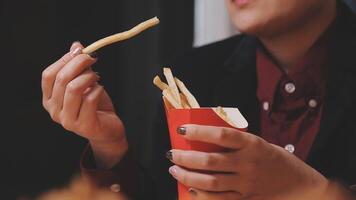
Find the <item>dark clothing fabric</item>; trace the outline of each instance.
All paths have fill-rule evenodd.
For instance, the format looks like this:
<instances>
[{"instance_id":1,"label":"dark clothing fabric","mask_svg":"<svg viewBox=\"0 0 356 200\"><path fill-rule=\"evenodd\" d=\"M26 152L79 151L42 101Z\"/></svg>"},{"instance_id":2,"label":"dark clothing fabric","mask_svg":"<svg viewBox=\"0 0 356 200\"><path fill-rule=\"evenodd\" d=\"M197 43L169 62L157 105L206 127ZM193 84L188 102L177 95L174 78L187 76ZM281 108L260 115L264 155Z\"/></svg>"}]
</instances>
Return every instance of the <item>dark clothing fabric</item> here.
<instances>
[{"instance_id":1,"label":"dark clothing fabric","mask_svg":"<svg viewBox=\"0 0 356 200\"><path fill-rule=\"evenodd\" d=\"M310 149L319 130L320 123L325 89L326 77L327 60L330 38L333 31L333 24L308 51L306 55L293 66L289 66L287 70L278 66L263 48L262 45L257 51L256 63L257 71L257 96L259 100L261 108L260 117L260 137L271 143L284 147L302 160L306 160Z\"/></svg>"},{"instance_id":2,"label":"dark clothing fabric","mask_svg":"<svg viewBox=\"0 0 356 200\"><path fill-rule=\"evenodd\" d=\"M325 94L322 100L323 106L320 122L320 127L305 162L329 178L351 185L356 183L356 126L354 122L356 95L356 62L355 58L356 46L356 18L349 9L341 5L338 14L335 26L336 31L330 41L330 52L327 63L327 73L332 75L326 80ZM260 134L260 116L261 106L257 94L257 88L256 53L259 41L254 37L243 35L231 38L227 40L193 50L182 58L175 62L173 72L177 77L186 82L187 86L197 98L202 106L215 106L238 107L249 123L249 133ZM125 183L126 179L119 177L106 184L119 183L123 185L136 185L131 182L136 182L144 187L135 187L129 191L135 191L134 199L147 199L172 200L176 198L176 181L168 174L168 168L171 164L164 156L166 152L170 150L169 137L163 106L161 105L152 133L153 140L152 147L153 155L148 155L151 165L145 167L148 173L144 173L133 170L125 172L127 176L138 177L135 175L140 174L140 178L130 179L130 184ZM126 165L130 159L125 160L117 165ZM117 171L115 166L111 172L115 173L125 173ZM131 169L138 169L136 166Z\"/></svg>"}]
</instances>

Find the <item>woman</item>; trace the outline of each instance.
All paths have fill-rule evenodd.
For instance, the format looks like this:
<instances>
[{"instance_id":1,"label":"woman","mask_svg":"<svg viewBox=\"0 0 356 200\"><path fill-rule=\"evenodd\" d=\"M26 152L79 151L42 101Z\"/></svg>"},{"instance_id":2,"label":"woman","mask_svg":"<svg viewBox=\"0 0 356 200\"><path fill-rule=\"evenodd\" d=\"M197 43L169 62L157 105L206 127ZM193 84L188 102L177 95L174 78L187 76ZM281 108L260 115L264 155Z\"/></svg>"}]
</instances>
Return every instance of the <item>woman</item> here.
<instances>
[{"instance_id":1,"label":"woman","mask_svg":"<svg viewBox=\"0 0 356 200\"><path fill-rule=\"evenodd\" d=\"M155 123L154 156L150 169L141 169L130 156L124 125L115 112L109 96L97 82L99 78L90 68L97 59L80 53L83 47L78 43L74 43L69 52L45 70L42 77L43 105L54 120L65 128L89 140L89 146L85 153L82 165L84 173L101 186L109 188L115 192L121 191L133 199L174 199L176 195L175 185L166 170L178 181L190 187L190 196L194 199L353 199L348 187L356 183L356 160L354 155L356 139L355 126L351 117L356 108L353 104L356 97L352 94L356 89L354 69L356 62L353 57L356 47L356 19L347 7L337 0L225 0L233 23L243 34L211 45L195 49L175 63L174 73L183 80L190 81L188 85L204 107L217 105L238 107L250 123L249 133L221 127L202 126L190 124L181 127L176 131L189 140L203 141L220 145L232 150L226 153L207 153L192 151L171 150L167 152L167 161L162 154L170 148L167 127L162 109ZM214 171L208 174L189 170L189 169ZM168 168L171 161L174 166Z\"/></svg>"}]
</instances>

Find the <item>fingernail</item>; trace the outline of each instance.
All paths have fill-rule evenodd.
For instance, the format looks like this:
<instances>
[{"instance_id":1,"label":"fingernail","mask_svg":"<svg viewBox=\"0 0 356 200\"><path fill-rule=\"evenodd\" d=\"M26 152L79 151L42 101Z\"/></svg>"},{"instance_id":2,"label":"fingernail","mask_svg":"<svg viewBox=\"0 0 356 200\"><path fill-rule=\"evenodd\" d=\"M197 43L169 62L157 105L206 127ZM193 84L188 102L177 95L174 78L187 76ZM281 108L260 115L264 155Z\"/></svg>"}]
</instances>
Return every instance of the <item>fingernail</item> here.
<instances>
[{"instance_id":1,"label":"fingernail","mask_svg":"<svg viewBox=\"0 0 356 200\"><path fill-rule=\"evenodd\" d=\"M95 51L88 54L88 55L93 58L95 59L99 56L98 55L97 51Z\"/></svg>"},{"instance_id":2,"label":"fingernail","mask_svg":"<svg viewBox=\"0 0 356 200\"><path fill-rule=\"evenodd\" d=\"M174 177L176 177L177 171L176 167L174 166L173 166L169 168L169 173Z\"/></svg>"},{"instance_id":3,"label":"fingernail","mask_svg":"<svg viewBox=\"0 0 356 200\"><path fill-rule=\"evenodd\" d=\"M82 47L78 47L71 52L71 56L74 57L80 54L82 49L80 48Z\"/></svg>"},{"instance_id":4,"label":"fingernail","mask_svg":"<svg viewBox=\"0 0 356 200\"><path fill-rule=\"evenodd\" d=\"M167 151L166 154L166 158L170 160L172 160L172 151Z\"/></svg>"},{"instance_id":5,"label":"fingernail","mask_svg":"<svg viewBox=\"0 0 356 200\"><path fill-rule=\"evenodd\" d=\"M178 127L177 130L178 133L182 135L185 135L186 133L186 127Z\"/></svg>"},{"instance_id":6,"label":"fingernail","mask_svg":"<svg viewBox=\"0 0 356 200\"><path fill-rule=\"evenodd\" d=\"M79 40L75 41L72 43L72 47L74 44L81 44Z\"/></svg>"},{"instance_id":7,"label":"fingernail","mask_svg":"<svg viewBox=\"0 0 356 200\"><path fill-rule=\"evenodd\" d=\"M197 195L197 191L195 189L191 188L189 188L188 191L190 195L195 196Z\"/></svg>"}]
</instances>

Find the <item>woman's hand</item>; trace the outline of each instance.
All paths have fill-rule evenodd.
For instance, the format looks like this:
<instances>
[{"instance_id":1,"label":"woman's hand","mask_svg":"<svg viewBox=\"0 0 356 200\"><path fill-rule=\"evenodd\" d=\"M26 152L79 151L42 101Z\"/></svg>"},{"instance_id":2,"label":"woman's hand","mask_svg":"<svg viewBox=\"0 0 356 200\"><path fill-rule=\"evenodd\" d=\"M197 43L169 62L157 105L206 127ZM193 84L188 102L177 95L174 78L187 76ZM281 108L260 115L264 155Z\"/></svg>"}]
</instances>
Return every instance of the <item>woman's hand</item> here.
<instances>
[{"instance_id":1,"label":"woman's hand","mask_svg":"<svg viewBox=\"0 0 356 200\"><path fill-rule=\"evenodd\" d=\"M329 184L328 180L315 170L284 149L271 144L256 136L248 133L229 128L207 126L191 125L183 125L179 132L187 139L194 141L199 141L216 144L229 149L229 152L219 153L207 153L195 151L172 150L167 155L175 165L168 170L178 181L191 188L190 193L192 199L211 200L235 200L239 199L254 200L305 199L324 199L320 197L326 190Z\"/></svg>"},{"instance_id":2,"label":"woman's hand","mask_svg":"<svg viewBox=\"0 0 356 200\"><path fill-rule=\"evenodd\" d=\"M116 114L115 110L110 98L102 86L97 83L99 77L96 73L92 71L91 67L97 60L85 54L80 54L83 47L79 42L74 42L69 52L60 59L45 69L42 74L43 107L47 110L54 121L60 124L66 129L75 133L89 140L93 150L95 158L99 167L109 168L118 162L127 151L128 147L125 135L124 126L122 122Z\"/></svg>"}]
</instances>

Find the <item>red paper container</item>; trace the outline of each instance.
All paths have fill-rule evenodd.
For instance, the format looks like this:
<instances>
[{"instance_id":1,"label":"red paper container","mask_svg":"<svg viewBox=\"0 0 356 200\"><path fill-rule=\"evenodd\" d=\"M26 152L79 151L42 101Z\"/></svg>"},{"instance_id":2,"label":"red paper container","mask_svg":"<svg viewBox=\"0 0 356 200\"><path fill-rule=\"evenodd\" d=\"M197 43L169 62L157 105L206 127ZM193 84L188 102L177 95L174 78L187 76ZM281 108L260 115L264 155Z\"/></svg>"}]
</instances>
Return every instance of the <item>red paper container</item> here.
<instances>
[{"instance_id":1,"label":"red paper container","mask_svg":"<svg viewBox=\"0 0 356 200\"><path fill-rule=\"evenodd\" d=\"M226 150L225 148L212 144L201 142L191 141L187 140L179 134L177 132L177 128L185 124L193 124L215 126L235 128L237 129L247 131L248 124L237 108L223 108L229 118L233 121L235 126L231 125L218 116L212 108L183 109L176 109L172 108L169 104L165 103L166 114L169 130L171 145L173 149L189 150L193 150L207 152L221 152ZM180 183L178 183L178 192L179 200L189 200L188 187L187 187Z\"/></svg>"}]
</instances>

